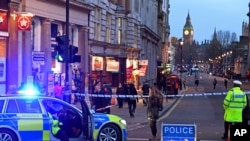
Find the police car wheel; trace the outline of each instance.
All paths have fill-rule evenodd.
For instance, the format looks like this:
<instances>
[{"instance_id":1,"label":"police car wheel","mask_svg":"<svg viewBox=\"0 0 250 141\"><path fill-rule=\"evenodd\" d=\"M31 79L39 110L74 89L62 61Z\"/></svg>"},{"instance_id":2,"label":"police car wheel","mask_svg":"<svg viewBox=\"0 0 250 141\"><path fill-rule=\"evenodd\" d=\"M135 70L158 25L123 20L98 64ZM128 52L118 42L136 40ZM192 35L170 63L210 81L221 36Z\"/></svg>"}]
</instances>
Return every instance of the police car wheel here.
<instances>
[{"instance_id":1,"label":"police car wheel","mask_svg":"<svg viewBox=\"0 0 250 141\"><path fill-rule=\"evenodd\" d=\"M0 129L0 140L3 141L18 141L16 134L12 131L8 129Z\"/></svg>"},{"instance_id":2,"label":"police car wheel","mask_svg":"<svg viewBox=\"0 0 250 141\"><path fill-rule=\"evenodd\" d=\"M109 125L106 125L100 130L98 138L98 141L120 141L122 140L121 135L121 133L119 129L116 125L111 124L107 124Z\"/></svg>"}]
</instances>

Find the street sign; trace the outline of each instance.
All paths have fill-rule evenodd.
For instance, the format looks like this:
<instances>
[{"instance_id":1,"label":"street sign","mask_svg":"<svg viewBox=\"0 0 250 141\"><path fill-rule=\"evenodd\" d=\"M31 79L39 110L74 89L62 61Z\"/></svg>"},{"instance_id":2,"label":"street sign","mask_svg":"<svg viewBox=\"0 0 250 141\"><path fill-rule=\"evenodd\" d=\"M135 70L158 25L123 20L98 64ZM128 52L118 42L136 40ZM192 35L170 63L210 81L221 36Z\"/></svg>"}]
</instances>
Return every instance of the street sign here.
<instances>
[{"instance_id":1,"label":"street sign","mask_svg":"<svg viewBox=\"0 0 250 141\"><path fill-rule=\"evenodd\" d=\"M32 58L33 64L35 64L44 65L45 63L45 52L35 51L33 51L32 54Z\"/></svg>"},{"instance_id":2,"label":"street sign","mask_svg":"<svg viewBox=\"0 0 250 141\"><path fill-rule=\"evenodd\" d=\"M161 141L196 141L196 125L194 124L170 124L162 123L161 132Z\"/></svg>"}]
</instances>

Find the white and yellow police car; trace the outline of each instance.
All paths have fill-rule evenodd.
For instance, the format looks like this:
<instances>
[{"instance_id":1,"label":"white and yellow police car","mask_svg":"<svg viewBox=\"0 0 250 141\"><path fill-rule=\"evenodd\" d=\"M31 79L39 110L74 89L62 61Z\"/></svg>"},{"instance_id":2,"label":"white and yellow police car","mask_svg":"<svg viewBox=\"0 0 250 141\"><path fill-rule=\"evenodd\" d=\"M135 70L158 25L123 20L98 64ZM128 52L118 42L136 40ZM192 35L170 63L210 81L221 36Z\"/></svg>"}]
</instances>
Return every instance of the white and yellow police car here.
<instances>
[{"instance_id":1,"label":"white and yellow police car","mask_svg":"<svg viewBox=\"0 0 250 141\"><path fill-rule=\"evenodd\" d=\"M80 103L81 107L80 109L68 103L58 99L50 97L35 95L31 95L31 93L27 91L26 95L21 94L15 95L8 95L0 96L0 140L3 141L60 141L55 137L54 137L51 131L51 119L48 113L48 108L53 109L53 113L54 112L59 115L63 115L63 125L66 125L62 128L69 137L71 141L127 141L127 132L126 121L118 116L108 114L92 113L83 99Z\"/></svg>"}]
</instances>

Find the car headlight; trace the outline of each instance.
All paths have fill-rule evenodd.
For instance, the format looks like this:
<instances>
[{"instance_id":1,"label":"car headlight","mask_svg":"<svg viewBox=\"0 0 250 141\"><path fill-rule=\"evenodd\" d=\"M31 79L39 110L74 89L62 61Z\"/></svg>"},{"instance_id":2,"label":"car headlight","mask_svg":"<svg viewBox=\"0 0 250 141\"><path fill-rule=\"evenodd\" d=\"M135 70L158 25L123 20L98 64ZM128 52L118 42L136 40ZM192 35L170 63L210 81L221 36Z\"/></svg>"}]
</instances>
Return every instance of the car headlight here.
<instances>
[{"instance_id":1,"label":"car headlight","mask_svg":"<svg viewBox=\"0 0 250 141\"><path fill-rule=\"evenodd\" d=\"M120 123L121 123L125 125L126 127L126 120L122 119L121 118Z\"/></svg>"}]
</instances>

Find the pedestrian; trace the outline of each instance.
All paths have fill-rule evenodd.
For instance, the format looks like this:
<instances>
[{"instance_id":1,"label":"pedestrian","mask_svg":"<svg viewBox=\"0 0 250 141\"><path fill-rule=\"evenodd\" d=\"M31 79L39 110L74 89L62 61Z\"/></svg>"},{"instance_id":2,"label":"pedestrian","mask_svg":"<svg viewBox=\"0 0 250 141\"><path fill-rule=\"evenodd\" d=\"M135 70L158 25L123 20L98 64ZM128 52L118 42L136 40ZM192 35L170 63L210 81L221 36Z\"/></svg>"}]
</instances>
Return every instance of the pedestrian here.
<instances>
[{"instance_id":1,"label":"pedestrian","mask_svg":"<svg viewBox=\"0 0 250 141\"><path fill-rule=\"evenodd\" d=\"M121 97L120 96L125 94L124 88L121 83L119 83L117 88L116 93L118 97L117 99L118 103L118 108L123 108L123 100L125 100Z\"/></svg>"},{"instance_id":2,"label":"pedestrian","mask_svg":"<svg viewBox=\"0 0 250 141\"><path fill-rule=\"evenodd\" d=\"M222 139L227 139L228 135L229 126L233 125L242 125L243 120L242 116L243 110L246 106L247 104L247 98L245 94L241 89L240 87L242 84L242 82L238 80L234 80L233 83L233 88L230 89L227 93L225 98L223 102L224 114L224 133Z\"/></svg>"},{"instance_id":3,"label":"pedestrian","mask_svg":"<svg viewBox=\"0 0 250 141\"><path fill-rule=\"evenodd\" d=\"M106 97L107 101L108 104L106 105L111 105L111 104L112 90L109 84L106 84L103 86L104 92L108 97ZM111 110L112 109L108 108L106 110L107 114L110 114Z\"/></svg>"},{"instance_id":4,"label":"pedestrian","mask_svg":"<svg viewBox=\"0 0 250 141\"><path fill-rule=\"evenodd\" d=\"M153 140L156 139L157 131L157 120L159 117L159 111L162 111L163 107L163 95L157 87L156 82L153 87L151 89L149 96L149 98L147 110L147 116L148 118L151 131Z\"/></svg>"},{"instance_id":5,"label":"pedestrian","mask_svg":"<svg viewBox=\"0 0 250 141\"><path fill-rule=\"evenodd\" d=\"M217 80L218 79L214 78L213 83L213 88L215 89L216 88Z\"/></svg>"},{"instance_id":6,"label":"pedestrian","mask_svg":"<svg viewBox=\"0 0 250 141\"><path fill-rule=\"evenodd\" d=\"M62 99L63 98L62 95L62 86L57 82L55 82L54 90L55 98Z\"/></svg>"},{"instance_id":7,"label":"pedestrian","mask_svg":"<svg viewBox=\"0 0 250 141\"><path fill-rule=\"evenodd\" d=\"M228 79L227 81L226 77L224 81L225 90L227 90Z\"/></svg>"},{"instance_id":8,"label":"pedestrian","mask_svg":"<svg viewBox=\"0 0 250 141\"><path fill-rule=\"evenodd\" d=\"M196 90L198 90L199 84L199 80L198 78L195 80Z\"/></svg>"},{"instance_id":9,"label":"pedestrian","mask_svg":"<svg viewBox=\"0 0 250 141\"><path fill-rule=\"evenodd\" d=\"M174 94L177 95L178 93L179 85L179 81L177 79L174 83Z\"/></svg>"},{"instance_id":10,"label":"pedestrian","mask_svg":"<svg viewBox=\"0 0 250 141\"><path fill-rule=\"evenodd\" d=\"M145 82L142 87L143 97L143 105L146 106L147 106L149 93L149 84L146 82Z\"/></svg>"},{"instance_id":11,"label":"pedestrian","mask_svg":"<svg viewBox=\"0 0 250 141\"><path fill-rule=\"evenodd\" d=\"M59 141L69 141L69 139L68 134L67 136L65 129L64 131L62 127L64 126L64 125L61 119L62 118L57 117L59 116L54 109L54 108L47 104L45 107L48 113L49 117L52 122L51 127L52 125L51 130L51 131L53 135L54 136L59 139L61 140Z\"/></svg>"},{"instance_id":12,"label":"pedestrian","mask_svg":"<svg viewBox=\"0 0 250 141\"><path fill-rule=\"evenodd\" d=\"M96 95L96 97L92 97L92 107L96 112L103 113L107 113L107 108L105 107L107 107L109 103L107 98L103 96L100 96L105 94L103 87L102 89L101 87L101 82L97 82L94 86L94 89L92 93Z\"/></svg>"},{"instance_id":13,"label":"pedestrian","mask_svg":"<svg viewBox=\"0 0 250 141\"><path fill-rule=\"evenodd\" d=\"M126 93L128 96L127 100L128 104L129 111L130 117L134 117L135 112L138 100L139 99L135 96L137 96L137 92L135 87L134 84L130 83L132 84L128 84L127 87L127 91Z\"/></svg>"},{"instance_id":14,"label":"pedestrian","mask_svg":"<svg viewBox=\"0 0 250 141\"><path fill-rule=\"evenodd\" d=\"M186 88L186 78L184 78L183 82L183 86L185 90Z\"/></svg>"},{"instance_id":15,"label":"pedestrian","mask_svg":"<svg viewBox=\"0 0 250 141\"><path fill-rule=\"evenodd\" d=\"M243 124L244 125L248 125L248 121L250 120L250 111L249 102L248 95L246 95L247 105L246 106L243 110L242 116Z\"/></svg>"}]
</instances>

